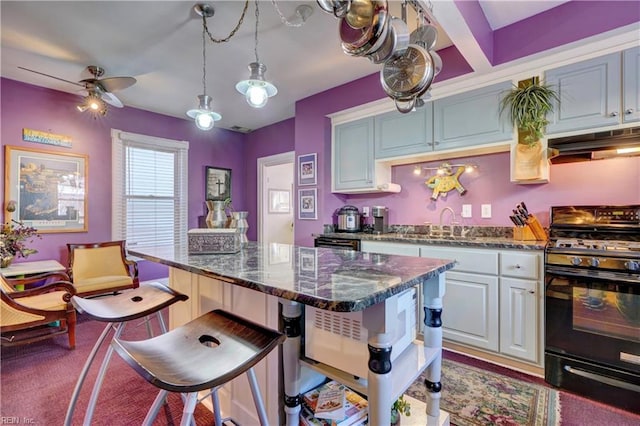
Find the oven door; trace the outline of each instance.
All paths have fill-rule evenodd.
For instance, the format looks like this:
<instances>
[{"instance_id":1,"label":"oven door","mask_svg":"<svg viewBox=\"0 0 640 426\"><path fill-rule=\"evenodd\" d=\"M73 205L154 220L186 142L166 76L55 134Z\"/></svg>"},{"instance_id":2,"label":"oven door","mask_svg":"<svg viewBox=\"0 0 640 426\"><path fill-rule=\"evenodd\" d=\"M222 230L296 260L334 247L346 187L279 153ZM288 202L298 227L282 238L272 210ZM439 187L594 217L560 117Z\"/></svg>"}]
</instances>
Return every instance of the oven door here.
<instances>
[{"instance_id":1,"label":"oven door","mask_svg":"<svg viewBox=\"0 0 640 426\"><path fill-rule=\"evenodd\" d=\"M565 356L575 357L584 361L592 362L636 375L640 375L640 282L637 275L602 271L594 271L568 267L547 266L545 272L546 289L545 304L545 352Z\"/></svg>"}]
</instances>

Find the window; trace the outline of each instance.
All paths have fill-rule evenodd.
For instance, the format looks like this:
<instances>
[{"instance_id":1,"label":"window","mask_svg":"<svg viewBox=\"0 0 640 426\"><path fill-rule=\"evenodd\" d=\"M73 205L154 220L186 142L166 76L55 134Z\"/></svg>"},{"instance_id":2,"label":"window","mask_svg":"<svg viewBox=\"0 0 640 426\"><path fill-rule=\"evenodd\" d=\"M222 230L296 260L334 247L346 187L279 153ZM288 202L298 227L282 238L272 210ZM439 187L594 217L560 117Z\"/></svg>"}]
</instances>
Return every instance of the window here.
<instances>
[{"instance_id":1,"label":"window","mask_svg":"<svg viewBox=\"0 0 640 426\"><path fill-rule=\"evenodd\" d=\"M112 207L112 236L114 240L126 239L128 247L142 247L160 245L174 245L187 243L187 184L188 142L171 140L124 132L112 128L112 162L113 166Z\"/></svg>"}]
</instances>

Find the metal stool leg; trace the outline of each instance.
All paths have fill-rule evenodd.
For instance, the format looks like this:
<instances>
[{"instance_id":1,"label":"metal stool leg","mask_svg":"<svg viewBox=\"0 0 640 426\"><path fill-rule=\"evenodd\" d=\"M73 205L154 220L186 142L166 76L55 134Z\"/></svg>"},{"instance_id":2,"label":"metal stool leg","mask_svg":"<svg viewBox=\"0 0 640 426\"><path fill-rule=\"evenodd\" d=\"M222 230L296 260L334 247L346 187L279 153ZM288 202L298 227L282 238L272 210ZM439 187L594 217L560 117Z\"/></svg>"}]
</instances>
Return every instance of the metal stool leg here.
<instances>
[{"instance_id":1,"label":"metal stool leg","mask_svg":"<svg viewBox=\"0 0 640 426\"><path fill-rule=\"evenodd\" d=\"M253 398L260 421L261 426L268 426L268 421L262 398L257 381L253 368L249 368L246 373L248 378L252 393Z\"/></svg>"},{"instance_id":2,"label":"metal stool leg","mask_svg":"<svg viewBox=\"0 0 640 426\"><path fill-rule=\"evenodd\" d=\"M223 426L223 422L222 422L220 406L217 391L217 389L214 389L211 393L212 404L213 408L214 420L214 425L217 426Z\"/></svg>"},{"instance_id":3,"label":"metal stool leg","mask_svg":"<svg viewBox=\"0 0 640 426\"><path fill-rule=\"evenodd\" d=\"M71 400L67 410L64 422L64 426L70 426L73 415L79 394L87 374L92 363L96 356L98 351L105 340L109 332L114 325L115 324L108 323L104 330L94 345L94 346L84 365L72 394Z\"/></svg>"},{"instance_id":4,"label":"metal stool leg","mask_svg":"<svg viewBox=\"0 0 640 426\"><path fill-rule=\"evenodd\" d=\"M184 406L183 411L183 415L181 421L180 426L190 426L193 419L193 415L198 398L197 391L192 393L188 394L187 400Z\"/></svg>"},{"instance_id":5,"label":"metal stool leg","mask_svg":"<svg viewBox=\"0 0 640 426\"><path fill-rule=\"evenodd\" d=\"M154 421L161 407L165 404L167 396L169 392L165 390L161 390L158 394L154 401L143 422L143 426L150 426Z\"/></svg>"},{"instance_id":6,"label":"metal stool leg","mask_svg":"<svg viewBox=\"0 0 640 426\"><path fill-rule=\"evenodd\" d=\"M86 425L90 425L97 402L98 396L112 355L114 351L113 347L109 346L102 363L92 391L83 424ZM125 327L126 323L123 322L118 324L113 338L119 338Z\"/></svg>"}]
</instances>

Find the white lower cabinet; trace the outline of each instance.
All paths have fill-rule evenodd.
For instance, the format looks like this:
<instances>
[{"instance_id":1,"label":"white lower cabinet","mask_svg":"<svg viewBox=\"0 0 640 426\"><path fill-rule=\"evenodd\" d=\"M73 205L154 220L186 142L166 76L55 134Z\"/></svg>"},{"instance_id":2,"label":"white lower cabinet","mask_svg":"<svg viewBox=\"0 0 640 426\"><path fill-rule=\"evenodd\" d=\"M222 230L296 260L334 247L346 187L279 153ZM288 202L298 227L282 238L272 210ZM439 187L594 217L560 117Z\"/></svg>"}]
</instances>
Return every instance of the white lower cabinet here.
<instances>
[{"instance_id":1,"label":"white lower cabinet","mask_svg":"<svg viewBox=\"0 0 640 426\"><path fill-rule=\"evenodd\" d=\"M498 278L494 276L455 272L451 271L446 273L446 288L444 297L442 318L443 324L443 338L493 351L499 351L498 322L499 318L498 311Z\"/></svg>"},{"instance_id":2,"label":"white lower cabinet","mask_svg":"<svg viewBox=\"0 0 640 426\"><path fill-rule=\"evenodd\" d=\"M499 351L504 354L536 362L538 358L537 349L538 326L537 321L537 302L536 291L537 281L500 277L500 343Z\"/></svg>"}]
</instances>

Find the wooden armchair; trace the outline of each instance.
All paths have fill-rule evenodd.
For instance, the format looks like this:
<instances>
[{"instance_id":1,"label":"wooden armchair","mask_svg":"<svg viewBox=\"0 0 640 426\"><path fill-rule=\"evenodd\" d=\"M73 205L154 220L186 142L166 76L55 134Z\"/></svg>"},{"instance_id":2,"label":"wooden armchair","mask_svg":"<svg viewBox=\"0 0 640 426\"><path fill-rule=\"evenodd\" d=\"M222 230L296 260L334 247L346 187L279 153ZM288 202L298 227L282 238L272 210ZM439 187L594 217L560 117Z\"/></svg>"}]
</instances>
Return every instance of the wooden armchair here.
<instances>
[{"instance_id":1,"label":"wooden armchair","mask_svg":"<svg viewBox=\"0 0 640 426\"><path fill-rule=\"evenodd\" d=\"M125 241L106 242L79 244L67 244L69 259L68 272L70 279L77 291L78 296L83 297L115 292L126 289L137 288L139 284L137 262L126 259Z\"/></svg>"},{"instance_id":2,"label":"wooden armchair","mask_svg":"<svg viewBox=\"0 0 640 426\"><path fill-rule=\"evenodd\" d=\"M68 280L66 273L55 272L37 275L26 279L13 279L9 280L0 275L0 329L2 346L11 346L30 343L62 334L68 334L70 350L75 348L76 311L70 301L72 296L76 294L76 290ZM26 285L43 281L54 277L65 280L52 282L28 290L20 291L15 290L15 285Z\"/></svg>"}]
</instances>

